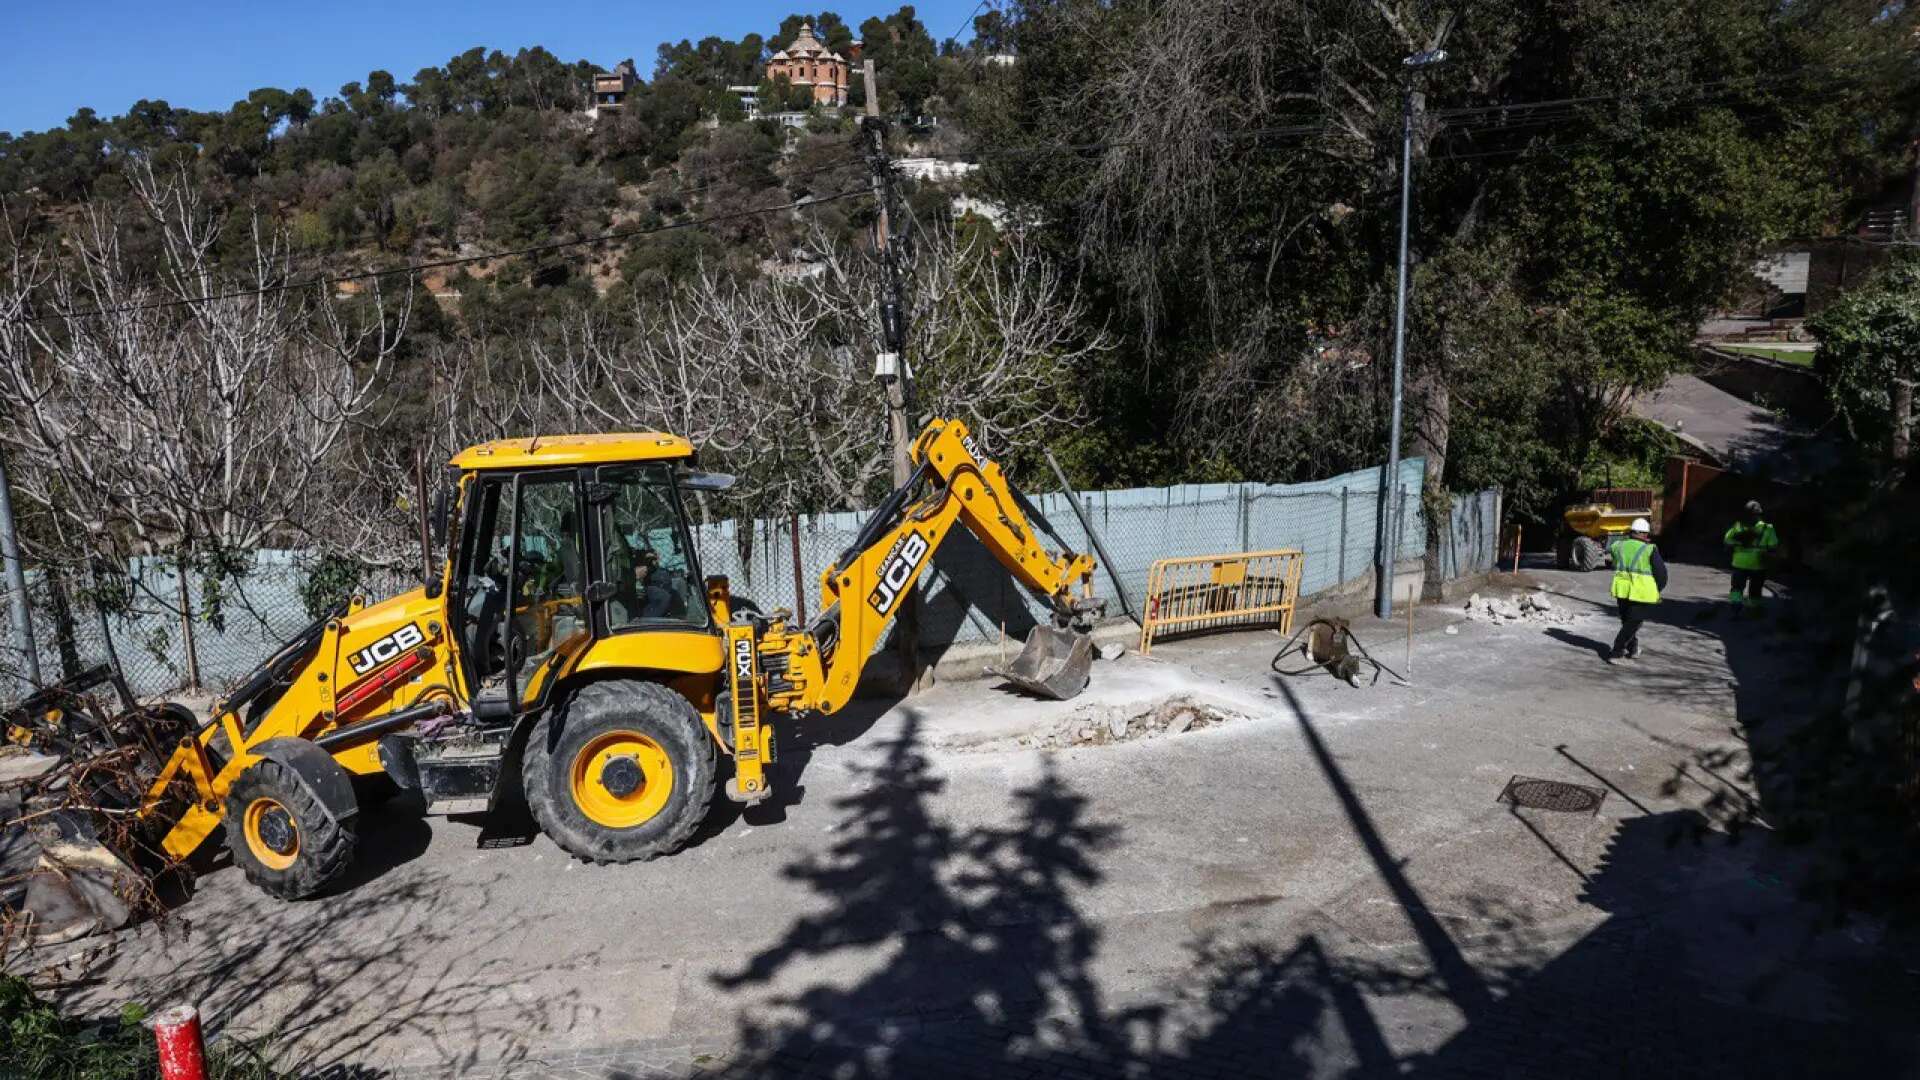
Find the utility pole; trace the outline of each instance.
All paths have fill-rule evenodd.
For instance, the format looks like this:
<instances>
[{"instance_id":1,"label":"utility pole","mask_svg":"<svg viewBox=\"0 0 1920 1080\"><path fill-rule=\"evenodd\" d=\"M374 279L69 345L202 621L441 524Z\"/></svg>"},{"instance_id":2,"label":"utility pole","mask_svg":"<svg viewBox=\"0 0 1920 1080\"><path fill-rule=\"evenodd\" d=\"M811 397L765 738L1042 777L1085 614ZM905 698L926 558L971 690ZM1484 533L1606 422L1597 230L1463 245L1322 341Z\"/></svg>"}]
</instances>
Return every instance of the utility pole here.
<instances>
[{"instance_id":1,"label":"utility pole","mask_svg":"<svg viewBox=\"0 0 1920 1080\"><path fill-rule=\"evenodd\" d=\"M1383 620L1392 616L1394 565L1401 532L1401 500L1397 499L1403 400L1405 328L1409 265L1408 254L1415 96L1413 78L1418 71L1445 61L1446 51L1434 47L1404 59L1407 75L1403 89L1402 166L1396 301L1388 452L1380 487L1376 557L1375 615Z\"/></svg>"},{"instance_id":2,"label":"utility pole","mask_svg":"<svg viewBox=\"0 0 1920 1080\"><path fill-rule=\"evenodd\" d=\"M42 685L31 621L29 601L6 473L4 455L0 455L0 563L4 564L5 581L8 590L13 643L23 658L23 672L28 682L28 693L37 691Z\"/></svg>"},{"instance_id":3,"label":"utility pole","mask_svg":"<svg viewBox=\"0 0 1920 1080\"><path fill-rule=\"evenodd\" d=\"M881 346L876 356L875 373L882 381L886 398L892 457L892 478L896 488L905 485L913 475L909 450L913 436L911 415L915 410L906 346L906 309L899 255L892 229L895 199L894 176L886 145L886 122L880 114L879 91L875 62L869 58L863 64L865 111L861 126L867 138L867 156L877 209L873 243L882 265L885 285L880 312ZM922 687L918 657L919 627L919 589L908 591L896 616L895 651L902 670L903 685L909 692Z\"/></svg>"},{"instance_id":4,"label":"utility pole","mask_svg":"<svg viewBox=\"0 0 1920 1080\"><path fill-rule=\"evenodd\" d=\"M876 359L876 373L885 384L893 452L893 478L896 485L905 483L912 471L908 452L913 434L908 415L913 409L911 376L906 357L904 284L891 225L895 200L894 177L885 142L886 123L879 113L877 76L874 61L868 58L863 67L866 95L863 127L868 139L868 157L872 187L878 210L874 236L875 251L881 258L885 280L885 294L880 311L882 348Z\"/></svg>"}]
</instances>

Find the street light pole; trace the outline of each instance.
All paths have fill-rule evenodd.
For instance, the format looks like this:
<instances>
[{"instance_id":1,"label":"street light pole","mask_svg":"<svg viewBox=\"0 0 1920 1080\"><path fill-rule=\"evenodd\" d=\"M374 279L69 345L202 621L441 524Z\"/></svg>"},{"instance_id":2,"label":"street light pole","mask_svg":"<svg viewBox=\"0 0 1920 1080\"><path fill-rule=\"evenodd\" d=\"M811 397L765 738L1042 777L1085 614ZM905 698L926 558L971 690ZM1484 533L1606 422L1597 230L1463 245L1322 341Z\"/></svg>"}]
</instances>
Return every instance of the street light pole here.
<instances>
[{"instance_id":1,"label":"street light pole","mask_svg":"<svg viewBox=\"0 0 1920 1080\"><path fill-rule=\"evenodd\" d=\"M1403 90L1402 171L1389 441L1386 463L1380 486L1380 506L1378 518L1375 613L1378 618L1391 618L1394 568L1402 527L1398 480L1402 426L1405 330L1409 261L1408 257L1412 161L1414 98L1413 77L1418 71L1445 61L1446 52L1436 48L1412 55L1403 62L1409 73Z\"/></svg>"}]
</instances>

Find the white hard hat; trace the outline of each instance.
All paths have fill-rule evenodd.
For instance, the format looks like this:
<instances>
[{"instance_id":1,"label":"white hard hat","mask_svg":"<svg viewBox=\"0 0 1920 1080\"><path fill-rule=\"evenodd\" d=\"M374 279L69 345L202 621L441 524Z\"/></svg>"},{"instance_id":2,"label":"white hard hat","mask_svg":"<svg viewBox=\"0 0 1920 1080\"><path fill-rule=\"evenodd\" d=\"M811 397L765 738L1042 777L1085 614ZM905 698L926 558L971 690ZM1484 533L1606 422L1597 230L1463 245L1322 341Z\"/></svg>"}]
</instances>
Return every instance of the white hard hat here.
<instances>
[{"instance_id":1,"label":"white hard hat","mask_svg":"<svg viewBox=\"0 0 1920 1080\"><path fill-rule=\"evenodd\" d=\"M1630 531L1637 533L1651 533L1651 527L1648 519L1641 517L1633 520L1630 526Z\"/></svg>"}]
</instances>

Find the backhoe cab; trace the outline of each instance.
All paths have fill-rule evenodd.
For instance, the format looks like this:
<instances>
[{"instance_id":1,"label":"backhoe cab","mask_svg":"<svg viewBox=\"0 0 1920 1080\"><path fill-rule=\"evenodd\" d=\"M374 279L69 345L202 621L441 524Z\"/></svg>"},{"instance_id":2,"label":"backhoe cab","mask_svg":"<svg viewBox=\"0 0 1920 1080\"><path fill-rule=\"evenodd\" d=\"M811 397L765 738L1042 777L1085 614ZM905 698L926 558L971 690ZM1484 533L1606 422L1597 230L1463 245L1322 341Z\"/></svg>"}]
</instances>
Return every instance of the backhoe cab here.
<instances>
[{"instance_id":1,"label":"backhoe cab","mask_svg":"<svg viewBox=\"0 0 1920 1080\"><path fill-rule=\"evenodd\" d=\"M1085 632L1103 608L1091 594L1092 559L1043 547L1034 530L1038 517L958 422L934 420L913 444L914 475L873 514L856 540L821 577L821 615L802 627L786 612L737 611L725 578L702 578L686 515L684 493L730 482L693 468L694 448L682 437L653 434L589 435L501 441L471 448L452 460L454 499L439 516L449 556L438 582L368 607L358 600L310 626L214 705L213 719L180 744L148 790L141 816L165 829L164 849L184 859L223 824L235 860L258 886L284 899L311 895L339 876L352 858L363 779L384 776L421 794L431 814L493 810L518 787L540 828L569 853L590 861L624 862L669 853L685 843L708 812L724 755L734 759L728 796L751 803L771 794L776 725L792 715L835 712L852 697L862 668L949 529L963 522L1013 575L1051 607L1054 625L1037 628L1011 678L1033 692L1065 698L1083 687L1091 654Z\"/></svg>"}]
</instances>

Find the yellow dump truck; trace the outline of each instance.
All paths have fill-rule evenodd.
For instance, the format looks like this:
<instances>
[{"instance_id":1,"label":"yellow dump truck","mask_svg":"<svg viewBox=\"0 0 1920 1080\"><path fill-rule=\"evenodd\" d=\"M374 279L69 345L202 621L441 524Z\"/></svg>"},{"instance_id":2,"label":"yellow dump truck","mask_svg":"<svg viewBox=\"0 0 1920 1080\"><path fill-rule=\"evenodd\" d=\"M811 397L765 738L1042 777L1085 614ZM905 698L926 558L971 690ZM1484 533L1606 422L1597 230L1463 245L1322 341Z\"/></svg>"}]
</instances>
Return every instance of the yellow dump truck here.
<instances>
[{"instance_id":1,"label":"yellow dump truck","mask_svg":"<svg viewBox=\"0 0 1920 1080\"><path fill-rule=\"evenodd\" d=\"M1592 491L1586 501L1569 506L1563 511L1563 527L1557 548L1557 561L1560 568L1587 571L1598 569L1606 565L1608 544L1626 534L1633 520L1646 517L1657 529L1656 492L1649 488L1603 488Z\"/></svg>"}]
</instances>

